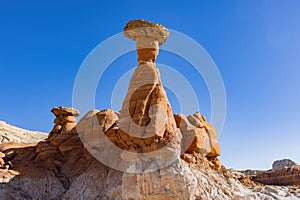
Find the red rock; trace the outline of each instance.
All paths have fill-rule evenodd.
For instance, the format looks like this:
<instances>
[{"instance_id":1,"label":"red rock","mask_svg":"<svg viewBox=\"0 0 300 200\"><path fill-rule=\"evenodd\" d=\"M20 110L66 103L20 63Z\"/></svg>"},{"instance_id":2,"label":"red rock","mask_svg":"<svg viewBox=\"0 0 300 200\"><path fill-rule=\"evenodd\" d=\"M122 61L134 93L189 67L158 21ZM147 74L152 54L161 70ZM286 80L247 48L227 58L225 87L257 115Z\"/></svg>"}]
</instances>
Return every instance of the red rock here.
<instances>
[{"instance_id":1,"label":"red rock","mask_svg":"<svg viewBox=\"0 0 300 200\"><path fill-rule=\"evenodd\" d=\"M115 144L120 140L117 135L118 129L117 129L111 128L113 129L109 129L106 133L106 136L111 142Z\"/></svg>"},{"instance_id":2,"label":"red rock","mask_svg":"<svg viewBox=\"0 0 300 200\"><path fill-rule=\"evenodd\" d=\"M72 135L74 136L70 137L59 145L58 149L64 154L65 152L75 149L82 149L83 145L79 137L77 136L79 135Z\"/></svg>"},{"instance_id":3,"label":"red rock","mask_svg":"<svg viewBox=\"0 0 300 200\"><path fill-rule=\"evenodd\" d=\"M119 119L117 114L112 110L108 109L104 110L103 110L97 113L96 114L98 121L100 126L104 132L108 131L109 128L112 127L112 126L116 121L117 120Z\"/></svg>"},{"instance_id":4,"label":"red rock","mask_svg":"<svg viewBox=\"0 0 300 200\"><path fill-rule=\"evenodd\" d=\"M220 149L216 132L215 128L207 122L205 118L198 112L194 114L186 117L182 114L177 114L173 116L176 122L176 126L179 127L181 132L183 136L182 143L183 151L190 154L197 153L211 158L215 157L220 156Z\"/></svg>"},{"instance_id":5,"label":"red rock","mask_svg":"<svg viewBox=\"0 0 300 200\"><path fill-rule=\"evenodd\" d=\"M74 134L75 133L68 132L64 132L64 133L56 135L50 138L50 144L57 147L58 146L69 138L73 136Z\"/></svg>"},{"instance_id":6,"label":"red rock","mask_svg":"<svg viewBox=\"0 0 300 200\"><path fill-rule=\"evenodd\" d=\"M62 120L63 123L76 123L76 117L72 116L65 116L67 117L63 117Z\"/></svg>"},{"instance_id":7,"label":"red rock","mask_svg":"<svg viewBox=\"0 0 300 200\"><path fill-rule=\"evenodd\" d=\"M141 146L142 151L148 151L148 149L158 149L158 146L166 144L172 140L178 132L170 104L165 91L161 83L159 71L154 63L158 52L159 45L164 43L170 33L161 25L152 23L141 20L132 20L124 27L124 35L129 38L135 40L138 54L138 59L139 63L131 79L127 93L120 112L120 118L118 122L119 129L118 133L126 145ZM159 137L161 142L155 143L154 141ZM155 148L149 144L158 145ZM157 34L159 31L161 35Z\"/></svg>"},{"instance_id":8,"label":"red rock","mask_svg":"<svg viewBox=\"0 0 300 200\"><path fill-rule=\"evenodd\" d=\"M54 125L54 126L49 135L48 138L52 136L54 134L59 134L62 130L62 125Z\"/></svg>"},{"instance_id":9,"label":"red rock","mask_svg":"<svg viewBox=\"0 0 300 200\"><path fill-rule=\"evenodd\" d=\"M54 126L48 139L32 146L15 144L0 146L0 151L4 151L0 156L0 165L9 166L4 172L0 168L0 173L4 178L11 179L16 172L21 173L12 182L2 187L7 187L6 191L14 191L12 192L0 193L0 199L103 199L193 199L197 198L212 199L210 193L215 194L222 193L223 197L232 198L234 194L228 194L225 187L220 190L215 189L222 184L230 184L220 175L207 166L211 164L212 168L219 169L221 165L220 161L216 158L220 153L215 130L198 112L186 118L184 115L173 115L171 106L161 82L159 72L155 64L159 45L164 43L169 35L169 31L161 25L147 22L142 20L135 20L128 23L125 28L124 35L137 41L137 50L139 63L130 82L127 94L122 106L120 114L108 109L100 111L94 110L89 112L76 124L76 117L80 112L73 108L61 107L56 107L51 110L56 117ZM100 158L89 153L91 149L110 162L116 162L123 173L105 166L95 158ZM115 149L101 144L104 132L111 142L124 150L118 155L114 154ZM194 166L188 164L179 159L182 142L187 151L180 157ZM155 170L151 172L134 174L128 172L132 170L140 170L140 168L144 170ZM132 162L138 159L147 162L123 164L125 160ZM147 154L135 154L152 152L150 158L145 159ZM207 191L201 190L203 186L208 187ZM184 136L182 140L178 127ZM164 162L167 166L157 166ZM206 183L210 181L209 186L200 183ZM9 168L14 167L15 172ZM13 197L9 195L13 192Z\"/></svg>"},{"instance_id":10,"label":"red rock","mask_svg":"<svg viewBox=\"0 0 300 200\"><path fill-rule=\"evenodd\" d=\"M36 145L36 143L32 143L26 144L14 142L9 142L1 144L0 145L0 152L2 152L2 153L10 149L17 149L25 147L32 146Z\"/></svg>"},{"instance_id":11,"label":"red rock","mask_svg":"<svg viewBox=\"0 0 300 200\"><path fill-rule=\"evenodd\" d=\"M54 119L54 123L57 125L62 125L62 123L63 123L61 118L60 117L57 117Z\"/></svg>"},{"instance_id":12,"label":"red rock","mask_svg":"<svg viewBox=\"0 0 300 200\"><path fill-rule=\"evenodd\" d=\"M209 146L205 144L208 139L205 130L204 130L200 128L196 128L193 136L194 140L190 144L186 151L187 153L191 153L192 154L194 152L202 153L202 151L205 155L210 148ZM191 142L187 139L186 138L184 145L188 145L189 144L185 144Z\"/></svg>"},{"instance_id":13,"label":"red rock","mask_svg":"<svg viewBox=\"0 0 300 200\"><path fill-rule=\"evenodd\" d=\"M53 150L57 150L57 147L50 145L48 142L44 141L45 142L40 142L37 144L35 152L38 153L45 151Z\"/></svg>"},{"instance_id":14,"label":"red rock","mask_svg":"<svg viewBox=\"0 0 300 200\"><path fill-rule=\"evenodd\" d=\"M56 149L50 149L39 153L38 152L37 158L36 156L35 161L44 161L50 158L54 158L56 156L54 155L58 153L58 150Z\"/></svg>"},{"instance_id":15,"label":"red rock","mask_svg":"<svg viewBox=\"0 0 300 200\"><path fill-rule=\"evenodd\" d=\"M62 132L67 132L71 131L76 127L76 123L64 123L62 126Z\"/></svg>"}]
</instances>

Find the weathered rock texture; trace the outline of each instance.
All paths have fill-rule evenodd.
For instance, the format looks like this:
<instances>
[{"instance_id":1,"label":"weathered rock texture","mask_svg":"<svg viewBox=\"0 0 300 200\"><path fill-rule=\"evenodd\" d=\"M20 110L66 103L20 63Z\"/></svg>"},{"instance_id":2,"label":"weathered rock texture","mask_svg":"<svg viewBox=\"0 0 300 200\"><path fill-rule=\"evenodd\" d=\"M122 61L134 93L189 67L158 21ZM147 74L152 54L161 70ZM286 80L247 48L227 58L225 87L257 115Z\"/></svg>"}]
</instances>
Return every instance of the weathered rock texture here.
<instances>
[{"instance_id":1,"label":"weathered rock texture","mask_svg":"<svg viewBox=\"0 0 300 200\"><path fill-rule=\"evenodd\" d=\"M127 24L124 29L124 31L123 35L131 39L136 41L136 45L138 56L138 60L139 62L144 61L149 61L153 62L155 61L158 54L159 46L160 45L164 44L169 36L169 32L165 27L161 25L156 23L152 23L144 20L132 20L127 23Z\"/></svg>"},{"instance_id":2,"label":"weathered rock texture","mask_svg":"<svg viewBox=\"0 0 300 200\"><path fill-rule=\"evenodd\" d=\"M217 134L215 128L210 124L206 121L205 117L198 112L187 117L182 114L175 114L174 117L176 121L177 126L180 130L183 136L182 143L182 152L186 153L181 156L185 161L189 162L194 163L196 157L193 155L199 155L207 157L208 159L214 167L219 169L221 166L221 164L217 157L220 156L220 148L218 142Z\"/></svg>"},{"instance_id":3,"label":"weathered rock texture","mask_svg":"<svg viewBox=\"0 0 300 200\"><path fill-rule=\"evenodd\" d=\"M207 159L199 155L194 164L190 164L180 159L176 160L169 166L151 173L143 173L133 174L115 170L104 165L94 158L84 147L75 129L71 131L62 131L41 142L37 145L19 145L19 147L7 143L0 146L0 152L1 162L6 163L0 170L0 199L6 200L15 199L83 199L172 199L260 199L283 199L287 197L293 198L299 195L299 188L289 188L267 187L257 186L252 189L245 188L238 179L222 166L220 170L213 169ZM107 118L103 117L103 113L107 113L107 116L115 116L110 109L103 111L92 111L90 114L96 113L102 128L107 127L114 122L111 117ZM92 128L87 114L78 124L79 125Z\"/></svg>"},{"instance_id":4,"label":"weathered rock texture","mask_svg":"<svg viewBox=\"0 0 300 200\"><path fill-rule=\"evenodd\" d=\"M286 168L290 168L294 166L298 166L299 165L295 162L289 159L281 159L283 160L278 160L274 161L274 163L272 165L272 169L273 171L280 170Z\"/></svg>"},{"instance_id":5,"label":"weathered rock texture","mask_svg":"<svg viewBox=\"0 0 300 200\"><path fill-rule=\"evenodd\" d=\"M47 137L47 134L45 133L35 131L31 131L16 127L6 123L7 122L1 121L0 122L0 144L2 143L9 142L13 142L30 143L34 143L44 139Z\"/></svg>"},{"instance_id":6,"label":"weathered rock texture","mask_svg":"<svg viewBox=\"0 0 300 200\"><path fill-rule=\"evenodd\" d=\"M273 185L300 185L300 166L296 163L290 160L286 159L282 160L279 160L274 162L272 166L272 170L267 171L259 174L253 177L253 180L264 184Z\"/></svg>"},{"instance_id":7,"label":"weathered rock texture","mask_svg":"<svg viewBox=\"0 0 300 200\"><path fill-rule=\"evenodd\" d=\"M154 63L158 52L159 45L165 42L169 34L168 30L161 25L157 24L153 24L142 20L132 20L125 26L124 31L125 36L136 41L139 65L137 67L130 81L129 87L120 114L121 114L118 123L119 128L118 133L124 141L127 146L126 149L132 149L138 152L148 152L155 151L169 143L178 133L172 110L165 91L162 86L159 71Z\"/></svg>"},{"instance_id":8,"label":"weathered rock texture","mask_svg":"<svg viewBox=\"0 0 300 200\"><path fill-rule=\"evenodd\" d=\"M77 110L73 108L69 108L61 106L62 107L54 107L51 111L56 117L54 120L55 125L50 133L50 136L55 135L61 132L62 131L71 131L76 125L76 117L80 115L80 112Z\"/></svg>"}]
</instances>

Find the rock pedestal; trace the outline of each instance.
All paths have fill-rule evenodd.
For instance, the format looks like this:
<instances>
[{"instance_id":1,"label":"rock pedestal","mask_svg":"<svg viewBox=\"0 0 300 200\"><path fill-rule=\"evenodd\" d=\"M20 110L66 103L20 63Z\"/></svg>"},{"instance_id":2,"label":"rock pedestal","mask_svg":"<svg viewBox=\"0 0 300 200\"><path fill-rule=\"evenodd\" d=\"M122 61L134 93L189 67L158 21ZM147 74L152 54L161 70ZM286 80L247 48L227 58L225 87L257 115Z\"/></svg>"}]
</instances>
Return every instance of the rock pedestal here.
<instances>
[{"instance_id":1,"label":"rock pedestal","mask_svg":"<svg viewBox=\"0 0 300 200\"><path fill-rule=\"evenodd\" d=\"M122 34L130 39L137 41L136 42L136 47L138 55L138 62L147 61L155 62L159 49L159 45L160 45L164 44L169 36L169 32L165 27L161 25L156 23L152 23L144 20L132 20L128 22L124 28L124 33Z\"/></svg>"},{"instance_id":2,"label":"rock pedestal","mask_svg":"<svg viewBox=\"0 0 300 200\"><path fill-rule=\"evenodd\" d=\"M170 104L165 91L162 86L159 72L154 62L158 54L159 46L164 43L169 35L168 29L159 24L152 23L142 20L132 20L124 27L124 36L136 41L137 50L139 63L131 79L125 100L124 100L121 111L120 119L118 123L119 129L118 133L124 141L128 147L128 149L134 149L138 152L149 152L157 150L170 142L175 137L178 132Z\"/></svg>"},{"instance_id":3,"label":"rock pedestal","mask_svg":"<svg viewBox=\"0 0 300 200\"><path fill-rule=\"evenodd\" d=\"M55 125L49 135L50 138L53 135L58 134L62 131L66 131L67 132L72 130L76 125L76 117L80 115L80 112L77 110L73 108L63 107L65 106L61 106L59 107L55 107L50 111L57 117L54 119L54 123Z\"/></svg>"}]
</instances>

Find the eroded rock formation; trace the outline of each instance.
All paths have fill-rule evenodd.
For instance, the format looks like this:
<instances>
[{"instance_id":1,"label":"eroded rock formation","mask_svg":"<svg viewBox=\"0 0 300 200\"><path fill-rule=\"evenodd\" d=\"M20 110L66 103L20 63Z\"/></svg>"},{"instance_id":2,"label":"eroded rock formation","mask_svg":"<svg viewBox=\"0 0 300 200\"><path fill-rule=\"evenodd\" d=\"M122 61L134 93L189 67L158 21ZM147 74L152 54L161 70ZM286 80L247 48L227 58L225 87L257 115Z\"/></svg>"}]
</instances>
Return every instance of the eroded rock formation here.
<instances>
[{"instance_id":1,"label":"eroded rock formation","mask_svg":"<svg viewBox=\"0 0 300 200\"><path fill-rule=\"evenodd\" d=\"M132 20L124 27L124 36L136 41L137 50L139 63L130 81L129 87L120 113L121 113L118 123L119 128L118 133L122 138L128 147L128 149L134 149L139 152L146 152L155 151L170 142L173 138L177 136L178 132L170 104L165 91L162 86L159 72L154 62L158 54L159 46L164 43L169 35L168 30L161 25L147 22L142 20Z\"/></svg>"},{"instance_id":2,"label":"eroded rock formation","mask_svg":"<svg viewBox=\"0 0 300 200\"><path fill-rule=\"evenodd\" d=\"M177 126L180 130L183 136L182 143L182 152L186 152L180 157L188 162L194 163L196 157L192 155L200 155L208 158L209 161L211 161L211 165L220 170L221 164L217 157L220 156L220 148L218 142L217 134L215 128L210 124L206 121L205 117L198 112L187 117L182 114L175 114L174 117L176 121Z\"/></svg>"},{"instance_id":3,"label":"eroded rock formation","mask_svg":"<svg viewBox=\"0 0 300 200\"><path fill-rule=\"evenodd\" d=\"M299 185L300 187L300 166L296 163L294 161L287 159L283 159L285 160L279 160L274 162L272 166L272 169L265 172L259 174L253 177L253 180L264 184L273 185Z\"/></svg>"},{"instance_id":4,"label":"eroded rock formation","mask_svg":"<svg viewBox=\"0 0 300 200\"><path fill-rule=\"evenodd\" d=\"M161 83L159 72L154 63L158 52L158 47L165 42L169 35L168 30L161 25L139 20L132 20L123 28L125 36L136 41L139 63L130 82L127 94L120 113L109 109L103 110L92 110L85 114L77 124L76 119L80 112L73 108L61 107L56 107L51 110L55 116L54 126L48 137L36 144L7 143L0 145L0 199L83 199L192 199L273 199L262 192L255 193L244 187L240 180L223 166L218 159L220 152L216 130L199 112L187 117L182 114L173 114L171 106ZM245 183L255 186L248 177L243 177Z\"/></svg>"},{"instance_id":5,"label":"eroded rock formation","mask_svg":"<svg viewBox=\"0 0 300 200\"><path fill-rule=\"evenodd\" d=\"M73 117L80 113L74 109L63 107L59 107L52 110L56 117L54 121L55 125L51 133L47 139L40 142L36 145L25 145L9 143L0 146L1 154L1 182L7 182L2 187L0 195L0 199L112 199L188 199L203 195L208 197L212 195L206 191L210 186L215 187L211 190L217 190L218 188L214 181L209 185L197 189L197 185L206 180L198 169L204 170L215 175L217 180L218 176L223 176L224 185L224 191L227 186L231 191L233 186L227 183L224 172L215 170L210 167L209 162L206 158L199 155L193 167L179 158L165 168L150 172L134 174L119 171L105 166L92 156L85 148L78 132L83 131L85 132L84 136L94 138L93 134L100 134L99 128L106 134L108 138L112 137L118 139L111 139L117 146L124 142L118 134L116 123L118 119L119 113L107 109L102 111L94 110L86 114L77 125ZM76 124L75 127L66 129L65 126L69 128L69 123ZM235 180L229 178L229 181L234 182ZM91 144L87 144L94 146L99 143ZM85 138L88 142L93 141ZM223 193L224 197L229 194ZM229 195L236 195L234 192ZM109 155L104 154L109 159Z\"/></svg>"},{"instance_id":6,"label":"eroded rock formation","mask_svg":"<svg viewBox=\"0 0 300 200\"><path fill-rule=\"evenodd\" d=\"M280 170L286 168L290 168L296 166L300 166L297 163L289 159L281 159L283 160L278 160L274 161L272 165L272 169L273 171Z\"/></svg>"}]
</instances>

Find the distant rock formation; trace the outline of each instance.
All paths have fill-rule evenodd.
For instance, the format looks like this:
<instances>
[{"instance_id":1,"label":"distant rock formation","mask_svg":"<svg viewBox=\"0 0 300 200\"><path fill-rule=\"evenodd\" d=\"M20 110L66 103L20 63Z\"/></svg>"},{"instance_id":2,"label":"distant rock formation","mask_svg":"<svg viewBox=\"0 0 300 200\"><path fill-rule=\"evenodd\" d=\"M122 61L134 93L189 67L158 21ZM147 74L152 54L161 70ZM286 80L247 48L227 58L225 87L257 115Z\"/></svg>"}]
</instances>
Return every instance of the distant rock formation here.
<instances>
[{"instance_id":1,"label":"distant rock formation","mask_svg":"<svg viewBox=\"0 0 300 200\"><path fill-rule=\"evenodd\" d=\"M278 160L274 161L274 163L272 165L272 171L280 170L293 167L296 166L297 166L299 165L295 162L289 159L281 159L283 160Z\"/></svg>"},{"instance_id":2,"label":"distant rock formation","mask_svg":"<svg viewBox=\"0 0 300 200\"><path fill-rule=\"evenodd\" d=\"M47 134L45 133L35 131L31 131L16 127L17 126L13 126L3 121L0 121L0 144L7 142L11 142L28 143L34 143L44 139L47 138Z\"/></svg>"},{"instance_id":3,"label":"distant rock formation","mask_svg":"<svg viewBox=\"0 0 300 200\"><path fill-rule=\"evenodd\" d=\"M267 171L259 174L253 177L253 180L264 184L273 185L299 185L300 187L300 166L295 162L291 160L287 159L282 159L284 160L278 160L274 162L272 166L272 170Z\"/></svg>"}]
</instances>

